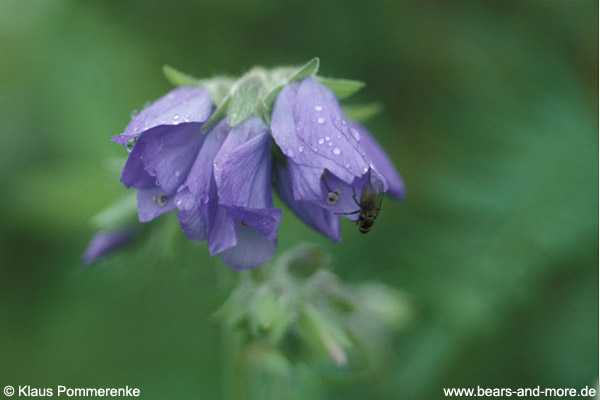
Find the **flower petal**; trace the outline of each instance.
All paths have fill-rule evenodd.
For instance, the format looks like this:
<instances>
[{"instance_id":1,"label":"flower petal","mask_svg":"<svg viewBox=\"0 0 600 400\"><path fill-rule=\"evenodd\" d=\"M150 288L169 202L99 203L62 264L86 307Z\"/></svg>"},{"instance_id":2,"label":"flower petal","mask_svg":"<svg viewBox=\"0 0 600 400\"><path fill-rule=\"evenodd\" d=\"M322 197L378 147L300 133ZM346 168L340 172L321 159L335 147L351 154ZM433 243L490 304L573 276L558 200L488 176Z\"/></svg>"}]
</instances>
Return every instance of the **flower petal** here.
<instances>
[{"instance_id":1,"label":"flower petal","mask_svg":"<svg viewBox=\"0 0 600 400\"><path fill-rule=\"evenodd\" d=\"M128 188L134 187L140 189L149 189L156 186L154 177L153 177L145 170L142 158L142 151L143 143L136 143L133 149L129 155L123 168L120 180Z\"/></svg>"},{"instance_id":2,"label":"flower petal","mask_svg":"<svg viewBox=\"0 0 600 400\"><path fill-rule=\"evenodd\" d=\"M270 138L267 128L257 116L248 119L231 130L214 160L214 174L219 196L219 204L259 209L272 208L272 200L270 175L271 165Z\"/></svg>"},{"instance_id":3,"label":"flower petal","mask_svg":"<svg viewBox=\"0 0 600 400\"><path fill-rule=\"evenodd\" d=\"M294 193L289 169L284 167L278 166L275 172L275 177L274 184L277 192L282 201L303 221L308 225L319 232L330 238L336 242L340 240L340 224L338 216L327 210L312 203L304 201L299 201L294 198Z\"/></svg>"},{"instance_id":4,"label":"flower petal","mask_svg":"<svg viewBox=\"0 0 600 400\"><path fill-rule=\"evenodd\" d=\"M226 209L228 215L242 222L265 236L269 240L275 240L277 236L277 232L281 221L282 213L282 209L258 209L224 205L222 208Z\"/></svg>"},{"instance_id":5,"label":"flower petal","mask_svg":"<svg viewBox=\"0 0 600 400\"><path fill-rule=\"evenodd\" d=\"M238 245L220 253L222 260L231 268L238 271L255 268L264 264L271 259L274 254L276 248L277 242L268 240L266 237L251 228L242 226L238 228Z\"/></svg>"},{"instance_id":6,"label":"flower petal","mask_svg":"<svg viewBox=\"0 0 600 400\"><path fill-rule=\"evenodd\" d=\"M229 132L230 128L226 120L224 119L214 127L206 134L206 138L186 179L185 184L194 195L204 204L208 203L211 182L213 179L213 163L215 156L221 147Z\"/></svg>"},{"instance_id":7,"label":"flower petal","mask_svg":"<svg viewBox=\"0 0 600 400\"><path fill-rule=\"evenodd\" d=\"M134 147L141 145L141 155L146 171L155 178L167 194L173 195L185 180L197 156L206 136L201 131L202 124L196 123L189 123L176 126L159 126L147 132L139 138Z\"/></svg>"},{"instance_id":8,"label":"flower petal","mask_svg":"<svg viewBox=\"0 0 600 400\"><path fill-rule=\"evenodd\" d=\"M209 215L209 230L207 243L211 257L233 247L238 244L238 221L232 217L230 217L225 209L216 205L216 200L210 202L215 204L213 210Z\"/></svg>"},{"instance_id":9,"label":"flower petal","mask_svg":"<svg viewBox=\"0 0 600 400\"><path fill-rule=\"evenodd\" d=\"M94 262L103 256L123 246L132 240L135 235L135 228L129 228L113 232L101 231L96 233L91 240L83 255L83 262L88 265Z\"/></svg>"},{"instance_id":10,"label":"flower petal","mask_svg":"<svg viewBox=\"0 0 600 400\"><path fill-rule=\"evenodd\" d=\"M351 133L335 96L331 90L308 77L299 82L288 85L281 91L276 100L273 111L271 126L274 140L285 155L294 160L297 164L329 170L348 183L352 182L355 177L363 175L370 168L366 155Z\"/></svg>"},{"instance_id":11,"label":"flower petal","mask_svg":"<svg viewBox=\"0 0 600 400\"><path fill-rule=\"evenodd\" d=\"M385 179L389 188L387 193L397 199L403 199L405 196L405 186L402 179L391 160L375 139L363 126L356 122L350 122L351 128L356 129L357 132L360 138L360 142L373 164L375 168Z\"/></svg>"},{"instance_id":12,"label":"flower petal","mask_svg":"<svg viewBox=\"0 0 600 400\"><path fill-rule=\"evenodd\" d=\"M123 134L110 138L115 142L125 146L138 135L152 128L162 125L177 125L183 123L193 122L202 123L208 119L212 111L213 107L209 91L197 87L185 86L173 90L140 112L130 121Z\"/></svg>"},{"instance_id":13,"label":"flower petal","mask_svg":"<svg viewBox=\"0 0 600 400\"><path fill-rule=\"evenodd\" d=\"M199 202L194 195L186 186L175 195L175 203L178 209L177 217L186 236L190 239L199 241L203 241L207 239L207 222L204 214L199 206Z\"/></svg>"},{"instance_id":14,"label":"flower petal","mask_svg":"<svg viewBox=\"0 0 600 400\"><path fill-rule=\"evenodd\" d=\"M156 186L151 189L138 189L137 194L138 217L140 222L148 222L158 216L173 210L176 208L173 200L173 196L167 195L161 187Z\"/></svg>"}]
</instances>

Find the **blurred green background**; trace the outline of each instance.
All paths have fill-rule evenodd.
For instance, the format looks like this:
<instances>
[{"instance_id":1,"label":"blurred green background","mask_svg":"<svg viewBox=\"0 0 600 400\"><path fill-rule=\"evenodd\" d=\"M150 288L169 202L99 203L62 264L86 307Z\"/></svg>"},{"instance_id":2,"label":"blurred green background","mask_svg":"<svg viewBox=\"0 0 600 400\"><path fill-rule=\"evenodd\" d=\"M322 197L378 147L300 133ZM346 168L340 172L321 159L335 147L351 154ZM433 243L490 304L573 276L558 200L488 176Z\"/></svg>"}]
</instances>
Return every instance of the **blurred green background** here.
<instances>
[{"instance_id":1,"label":"blurred green background","mask_svg":"<svg viewBox=\"0 0 600 400\"><path fill-rule=\"evenodd\" d=\"M302 64L314 56L321 57L321 75L362 80L369 85L349 102L381 101L385 111L366 124L387 150L405 179L409 197L403 204L387 200L372 232L361 236L350 221L344 221L342 243L332 244L303 225L286 209L279 235L278 255L302 242L322 243L334 258L334 271L350 283L379 280L410 294L415 307L412 324L396 337L386 368L375 380L326 383L328 399L439 399L444 387L580 387L598 384L598 3L594 1L494 2L313 1L39 1L5 0L0 3L0 315L0 385L100 387L128 385L141 388L142 398L220 398L224 382L220 372L220 328L212 314L226 298L218 283L219 270L226 268L218 258L211 260L204 244L180 240L181 232L150 234L140 245L87 269L80 268L80 257L94 231L89 218L125 193L111 159L125 157L124 150L107 139L123 131L133 110L171 90L160 69L166 63L200 78L221 74L239 75L254 65Z\"/></svg>"}]
</instances>

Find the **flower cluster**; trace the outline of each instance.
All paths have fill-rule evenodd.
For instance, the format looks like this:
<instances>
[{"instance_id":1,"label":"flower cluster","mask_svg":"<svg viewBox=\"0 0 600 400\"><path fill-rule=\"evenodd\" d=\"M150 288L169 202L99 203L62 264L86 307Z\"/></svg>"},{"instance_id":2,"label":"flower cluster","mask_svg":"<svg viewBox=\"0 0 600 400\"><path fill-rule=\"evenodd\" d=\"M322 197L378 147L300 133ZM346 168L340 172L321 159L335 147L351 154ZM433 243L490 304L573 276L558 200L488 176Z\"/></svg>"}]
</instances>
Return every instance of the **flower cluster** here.
<instances>
[{"instance_id":1,"label":"flower cluster","mask_svg":"<svg viewBox=\"0 0 600 400\"><path fill-rule=\"evenodd\" d=\"M146 222L175 209L182 228L188 238L207 242L211 256L219 254L226 264L237 271L264 265L275 253L282 210L273 208L272 185L284 203L308 225L335 241L340 239L340 215L371 226L380 206L370 201L370 211L365 203L370 195L388 194L397 199L404 197L403 182L390 160L372 136L357 122L346 119L334 93L311 75L282 86L266 116L255 112L237 124L231 124L232 115L225 115L213 124L207 122L219 112L208 89L196 86L183 86L175 89L143 110L132 119L123 134L113 137L113 141L131 149L120 179L129 188L136 188L139 221Z\"/></svg>"}]
</instances>

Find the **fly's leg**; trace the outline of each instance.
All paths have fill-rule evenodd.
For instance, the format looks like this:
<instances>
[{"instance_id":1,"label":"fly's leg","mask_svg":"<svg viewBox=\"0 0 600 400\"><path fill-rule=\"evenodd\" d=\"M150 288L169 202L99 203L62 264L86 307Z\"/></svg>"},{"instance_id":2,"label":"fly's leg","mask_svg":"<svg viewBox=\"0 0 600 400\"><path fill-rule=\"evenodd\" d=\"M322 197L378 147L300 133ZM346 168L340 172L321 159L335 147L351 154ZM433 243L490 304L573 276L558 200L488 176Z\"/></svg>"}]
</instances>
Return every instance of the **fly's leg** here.
<instances>
[{"instance_id":1,"label":"fly's leg","mask_svg":"<svg viewBox=\"0 0 600 400\"><path fill-rule=\"evenodd\" d=\"M355 187L353 185L353 199L357 205L357 206L361 207L361 206L356 197Z\"/></svg>"},{"instance_id":2,"label":"fly's leg","mask_svg":"<svg viewBox=\"0 0 600 400\"><path fill-rule=\"evenodd\" d=\"M338 213L333 213L336 215L351 215L356 214L362 211L360 209L352 212Z\"/></svg>"}]
</instances>

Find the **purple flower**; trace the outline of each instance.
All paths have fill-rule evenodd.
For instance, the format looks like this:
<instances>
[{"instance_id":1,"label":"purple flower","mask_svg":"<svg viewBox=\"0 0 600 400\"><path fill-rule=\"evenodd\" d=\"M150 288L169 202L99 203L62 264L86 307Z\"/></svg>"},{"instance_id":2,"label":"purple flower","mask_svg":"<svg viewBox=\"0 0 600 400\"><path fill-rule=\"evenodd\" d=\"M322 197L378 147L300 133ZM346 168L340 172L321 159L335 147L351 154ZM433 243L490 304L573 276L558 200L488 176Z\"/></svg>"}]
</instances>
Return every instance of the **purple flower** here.
<instances>
[{"instance_id":1,"label":"purple flower","mask_svg":"<svg viewBox=\"0 0 600 400\"><path fill-rule=\"evenodd\" d=\"M367 131L357 123L347 121L333 92L308 76L301 81L287 85L277 97L272 114L271 127L273 138L287 158L285 165L277 168L275 186L280 197L304 222L335 241L340 239L338 215L343 215L354 220L359 218L357 211L363 187L376 188L399 199L404 198L404 186L401 178L385 153ZM368 181L371 186L364 186Z\"/></svg>"},{"instance_id":2,"label":"purple flower","mask_svg":"<svg viewBox=\"0 0 600 400\"><path fill-rule=\"evenodd\" d=\"M277 241L277 231L281 218L281 210L273 209L271 189L271 160L270 137L267 127L258 117L252 117L232 129L225 118L205 134L200 130L214 109L207 90L189 87L183 87L173 91L144 110L133 119L123 134L112 140L125 145L138 136L122 172L121 181L128 187L135 187L137 191L139 221L147 222L164 213L178 209L177 216L186 235L193 240L206 241L212 256L219 254L226 264L236 270L253 268L263 264L273 256Z\"/></svg>"},{"instance_id":3,"label":"purple flower","mask_svg":"<svg viewBox=\"0 0 600 400\"><path fill-rule=\"evenodd\" d=\"M233 269L242 270L257 267L268 261L274 254L277 242L277 232L283 211L273 208L271 185L271 159L270 136L267 128L259 117L252 117L233 128L229 127L227 120L223 120L208 132L204 145L200 151L188 176L175 198L175 203L179 210L178 217L184 231L189 238L196 240L206 240L212 257L219 253L224 262Z\"/></svg>"},{"instance_id":4,"label":"purple flower","mask_svg":"<svg viewBox=\"0 0 600 400\"><path fill-rule=\"evenodd\" d=\"M84 253L83 258L83 262L87 265L91 264L107 254L125 245L133 239L135 235L135 228L127 228L120 230L111 232L107 231L99 231L94 235Z\"/></svg>"},{"instance_id":5,"label":"purple flower","mask_svg":"<svg viewBox=\"0 0 600 400\"><path fill-rule=\"evenodd\" d=\"M121 180L128 188L133 187L138 188L137 197L140 222L147 222L160 215L175 209L173 199L179 187L185 180L206 137L201 131L202 125L209 117L213 109L210 93L206 90L193 87L182 87L174 90L145 109L133 118L123 133L110 139L125 146L133 140L137 139L122 171Z\"/></svg>"},{"instance_id":6,"label":"purple flower","mask_svg":"<svg viewBox=\"0 0 600 400\"><path fill-rule=\"evenodd\" d=\"M309 77L297 82L286 85L276 99L269 129L258 116L251 116L235 127L230 127L228 118L224 118L205 133L201 129L215 110L208 90L195 87L182 87L174 90L145 109L133 118L123 134L113 137L113 141L132 148L121 175L121 181L129 188L136 187L139 221L147 222L167 212L177 209L177 217L186 236L192 240L206 241L211 255L219 254L226 264L236 270L254 268L267 262L274 254L282 211L273 208L272 183L282 200L307 224L335 241L340 239L339 214L364 223L364 212L358 213L356 209L364 209L361 194L366 187L376 194L386 192L399 199L404 197L404 185L390 160L370 134L358 123L346 120L332 91ZM272 152L286 155L285 159L272 163ZM281 151L271 146L271 136Z\"/></svg>"}]
</instances>

